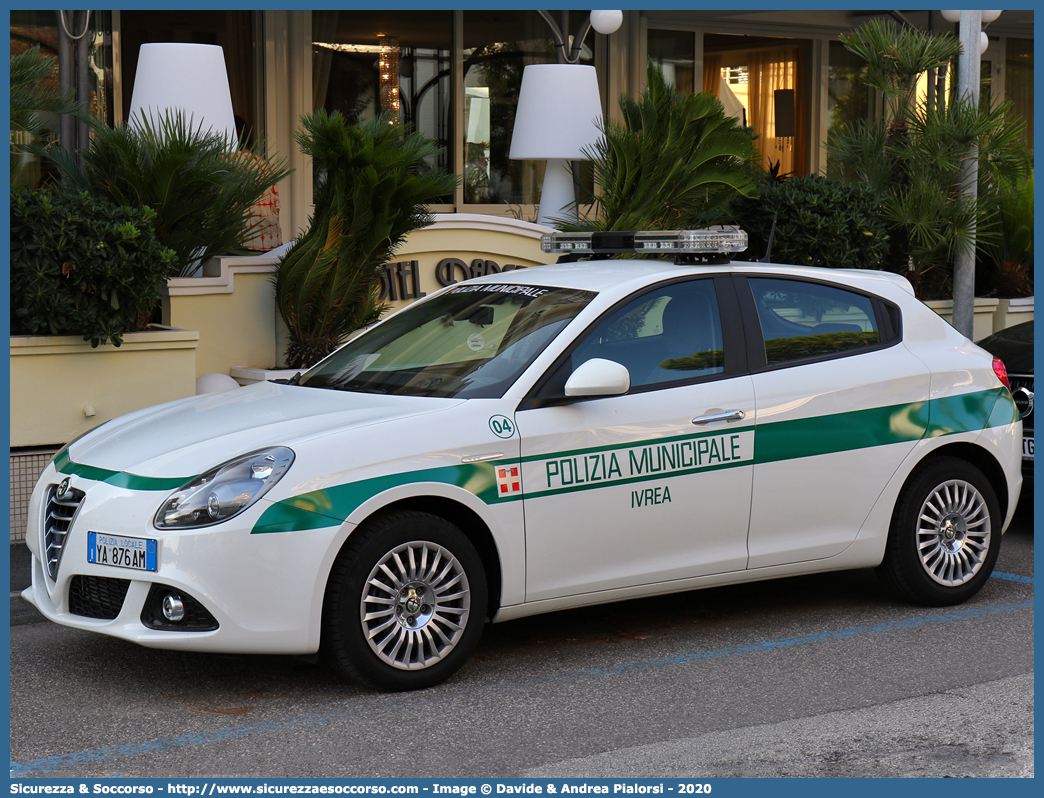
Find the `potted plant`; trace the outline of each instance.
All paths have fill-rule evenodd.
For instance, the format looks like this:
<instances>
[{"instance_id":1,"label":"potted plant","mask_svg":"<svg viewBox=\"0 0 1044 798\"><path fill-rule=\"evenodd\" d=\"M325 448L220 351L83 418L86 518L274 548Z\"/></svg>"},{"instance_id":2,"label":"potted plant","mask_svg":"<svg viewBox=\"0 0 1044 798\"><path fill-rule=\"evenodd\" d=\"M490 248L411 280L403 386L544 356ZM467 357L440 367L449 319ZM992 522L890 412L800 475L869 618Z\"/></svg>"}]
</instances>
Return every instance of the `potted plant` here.
<instances>
[{"instance_id":1,"label":"potted plant","mask_svg":"<svg viewBox=\"0 0 1044 798\"><path fill-rule=\"evenodd\" d=\"M458 178L428 166L428 161L436 152L435 143L421 134L410 132L393 116L384 114L365 124L349 125L342 114L321 109L302 118L303 129L297 137L303 151L313 159L316 172L315 209L309 228L280 260L273 279L277 309L290 334L285 358L288 369L307 368L334 350L348 334L377 320L383 309L378 299L380 269L409 232L431 224L432 216L425 205L453 191Z\"/></svg>"},{"instance_id":2,"label":"potted plant","mask_svg":"<svg viewBox=\"0 0 1044 798\"><path fill-rule=\"evenodd\" d=\"M159 243L152 228L152 210L117 206L85 192L15 189L11 190L11 445L15 447L63 444L109 418L194 393L197 331L154 328L148 321L163 285L176 267L174 252Z\"/></svg>"},{"instance_id":3,"label":"potted plant","mask_svg":"<svg viewBox=\"0 0 1044 798\"><path fill-rule=\"evenodd\" d=\"M757 168L752 164L757 151L749 132L725 114L721 103L711 94L686 95L667 83L660 69L650 61L646 89L637 100L624 96L620 101L624 124L605 122L602 139L586 154L593 162L595 191L593 213L576 224L558 224L564 230L660 230L698 228L724 220L729 213L729 203L738 196L757 197Z\"/></svg>"},{"instance_id":4,"label":"potted plant","mask_svg":"<svg viewBox=\"0 0 1044 798\"><path fill-rule=\"evenodd\" d=\"M94 120L91 147L76 158L57 146L43 151L54 160L67 187L105 197L119 205L153 209L157 239L175 252L178 276L187 277L195 273L199 263L215 256L235 253L261 223L251 208L271 187L292 172L284 159L264 159L259 149L230 152L225 138L193 126L181 111L166 112L156 123L144 115L134 124L112 128Z\"/></svg>"}]
</instances>

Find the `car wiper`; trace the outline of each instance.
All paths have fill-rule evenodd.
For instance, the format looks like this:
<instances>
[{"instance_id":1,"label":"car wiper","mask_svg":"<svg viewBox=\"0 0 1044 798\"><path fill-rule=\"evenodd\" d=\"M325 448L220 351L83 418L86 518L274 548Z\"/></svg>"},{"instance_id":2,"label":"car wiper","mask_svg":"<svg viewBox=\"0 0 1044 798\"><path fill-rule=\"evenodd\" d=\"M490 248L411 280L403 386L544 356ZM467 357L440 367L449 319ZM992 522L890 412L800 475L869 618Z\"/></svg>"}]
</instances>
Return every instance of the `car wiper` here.
<instances>
[{"instance_id":1,"label":"car wiper","mask_svg":"<svg viewBox=\"0 0 1044 798\"><path fill-rule=\"evenodd\" d=\"M282 384L291 385L300 385L300 380L303 372L299 371L292 377L287 379L279 379L271 380L271 382Z\"/></svg>"}]
</instances>

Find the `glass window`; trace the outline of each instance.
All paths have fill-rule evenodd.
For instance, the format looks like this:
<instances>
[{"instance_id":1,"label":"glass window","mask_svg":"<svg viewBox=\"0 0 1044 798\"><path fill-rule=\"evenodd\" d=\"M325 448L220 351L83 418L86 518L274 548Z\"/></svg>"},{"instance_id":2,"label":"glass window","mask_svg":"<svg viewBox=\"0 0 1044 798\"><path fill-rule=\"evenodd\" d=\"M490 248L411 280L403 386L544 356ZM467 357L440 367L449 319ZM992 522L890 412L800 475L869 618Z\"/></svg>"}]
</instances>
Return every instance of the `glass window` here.
<instances>
[{"instance_id":1,"label":"glass window","mask_svg":"<svg viewBox=\"0 0 1044 798\"><path fill-rule=\"evenodd\" d=\"M865 83L863 72L865 61L851 52L839 41L831 41L829 48L828 93L828 125L830 130L845 130L860 120L869 119L870 93Z\"/></svg>"},{"instance_id":2,"label":"glass window","mask_svg":"<svg viewBox=\"0 0 1044 798\"><path fill-rule=\"evenodd\" d=\"M113 124L113 85L111 12L94 11L90 13L89 25L84 35L87 39L87 103L90 111L109 124ZM11 56L15 56L34 46L39 46L42 56L58 58L58 18L55 11L12 10L10 14ZM11 182L37 187L54 174L53 166L37 156L23 153ZM65 12L70 35L77 36L83 31L85 14L81 12ZM45 140L52 141L59 139L59 117L44 113L47 130ZM11 131L12 143L29 144L28 135L21 131ZM57 73L46 81L52 89L58 85Z\"/></svg>"},{"instance_id":3,"label":"glass window","mask_svg":"<svg viewBox=\"0 0 1044 798\"><path fill-rule=\"evenodd\" d=\"M811 109L811 40L709 33L704 35L703 90L715 94L722 103L727 115L740 119L744 125L753 129L764 167L782 175L808 175L811 137L810 117Z\"/></svg>"},{"instance_id":4,"label":"glass window","mask_svg":"<svg viewBox=\"0 0 1044 798\"><path fill-rule=\"evenodd\" d=\"M313 42L313 107L341 112L350 124L369 121L381 113L392 112L417 131L438 143L442 151L432 156L430 165L452 172L452 133L453 121L451 96L452 11L349 11L323 10L312 12ZM452 202L452 196L447 196L441 201Z\"/></svg>"},{"instance_id":5,"label":"glass window","mask_svg":"<svg viewBox=\"0 0 1044 798\"><path fill-rule=\"evenodd\" d=\"M752 290L762 330L768 365L828 355L871 346L881 341L872 299L843 289L811 282L770 278L750 278L748 282Z\"/></svg>"},{"instance_id":6,"label":"glass window","mask_svg":"<svg viewBox=\"0 0 1044 798\"><path fill-rule=\"evenodd\" d=\"M694 73L695 49L695 38L693 32L685 32L657 30L649 30L647 43L649 59L660 67L668 83L676 87L680 92L695 93Z\"/></svg>"},{"instance_id":7,"label":"glass window","mask_svg":"<svg viewBox=\"0 0 1044 798\"><path fill-rule=\"evenodd\" d=\"M413 306L353 340L303 376L299 382L304 386L370 393L463 398L499 398L549 343L595 296L594 292L509 284L462 285Z\"/></svg>"},{"instance_id":8,"label":"glass window","mask_svg":"<svg viewBox=\"0 0 1044 798\"><path fill-rule=\"evenodd\" d=\"M499 204L536 204L539 200L545 162L512 160L508 158L523 70L526 65L557 62L549 27L536 11L464 11L464 198L466 203ZM593 63L592 43L595 37L592 32L585 40L579 63L589 65ZM574 12L566 29L572 34L583 16ZM552 11L554 18L559 20L559 12Z\"/></svg>"},{"instance_id":9,"label":"glass window","mask_svg":"<svg viewBox=\"0 0 1044 798\"><path fill-rule=\"evenodd\" d=\"M721 323L713 280L705 279L671 284L637 297L598 325L572 356L573 369L590 359L601 358L622 364L630 371L632 388L684 380L724 372L724 358Z\"/></svg>"}]
</instances>

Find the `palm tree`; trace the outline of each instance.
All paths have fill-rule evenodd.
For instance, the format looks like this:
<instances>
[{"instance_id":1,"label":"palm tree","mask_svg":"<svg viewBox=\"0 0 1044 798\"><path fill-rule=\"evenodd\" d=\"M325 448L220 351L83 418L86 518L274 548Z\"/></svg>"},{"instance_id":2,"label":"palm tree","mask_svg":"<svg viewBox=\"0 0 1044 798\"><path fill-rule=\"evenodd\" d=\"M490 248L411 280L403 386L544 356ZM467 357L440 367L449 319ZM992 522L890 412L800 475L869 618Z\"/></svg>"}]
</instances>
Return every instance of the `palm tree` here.
<instances>
[{"instance_id":1,"label":"palm tree","mask_svg":"<svg viewBox=\"0 0 1044 798\"><path fill-rule=\"evenodd\" d=\"M437 150L434 142L420 134L410 132L391 115L384 114L363 125L349 125L341 114L320 109L302 118L303 130L296 136L304 153L312 157L316 170L315 212L306 231L280 261L274 279L277 307L290 333L285 362L289 368L307 368L334 350L348 334L377 320L384 309L378 299L380 271L409 232L431 224L432 216L425 205L455 191L456 177L426 166Z\"/></svg>"},{"instance_id":2,"label":"palm tree","mask_svg":"<svg viewBox=\"0 0 1044 798\"><path fill-rule=\"evenodd\" d=\"M988 245L996 236L997 208L1000 200L1012 193L1029 172L1030 159L1022 140L1022 125L1007 102L992 108L987 102L975 107L968 101L951 96L948 102L918 100L915 88L919 76L927 70L945 67L958 53L961 45L949 34L940 36L874 19L842 39L846 47L866 61L866 84L883 92L889 105L885 119L867 120L831 133L827 143L829 175L871 186L883 196L885 213L892 227L889 269L908 274L922 298L941 298L948 294L953 254L973 238ZM978 200L970 205L962 193L962 164L972 144L978 142Z\"/></svg>"},{"instance_id":3,"label":"palm tree","mask_svg":"<svg viewBox=\"0 0 1044 798\"><path fill-rule=\"evenodd\" d=\"M722 219L727 203L738 196L757 197L755 157L757 153L750 133L733 118L725 116L721 103L711 94L684 95L667 83L660 68L649 62L647 88L637 100L624 96L620 101L624 124L605 122L602 139L585 155L594 161L595 199L593 215L572 226L564 222L559 227L575 230L660 230L698 228Z\"/></svg>"}]
</instances>

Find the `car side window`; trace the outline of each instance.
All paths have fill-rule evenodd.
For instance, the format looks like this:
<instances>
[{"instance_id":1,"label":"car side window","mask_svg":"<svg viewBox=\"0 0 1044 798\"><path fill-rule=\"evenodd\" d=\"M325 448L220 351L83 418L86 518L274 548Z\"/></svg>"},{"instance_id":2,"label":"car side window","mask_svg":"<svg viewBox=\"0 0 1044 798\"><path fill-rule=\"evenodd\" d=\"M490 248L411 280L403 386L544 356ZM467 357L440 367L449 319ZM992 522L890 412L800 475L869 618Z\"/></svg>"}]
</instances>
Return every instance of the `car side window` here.
<instances>
[{"instance_id":1,"label":"car side window","mask_svg":"<svg viewBox=\"0 0 1044 798\"><path fill-rule=\"evenodd\" d=\"M771 365L840 353L874 346L882 340L873 303L869 297L837 287L806 281L771 278L749 278L749 282L760 321L767 363Z\"/></svg>"},{"instance_id":2,"label":"car side window","mask_svg":"<svg viewBox=\"0 0 1044 798\"><path fill-rule=\"evenodd\" d=\"M572 369L593 358L602 358L620 363L630 371L632 388L681 381L724 371L723 334L713 279L701 279L669 284L635 298L596 325L572 356Z\"/></svg>"}]
</instances>

